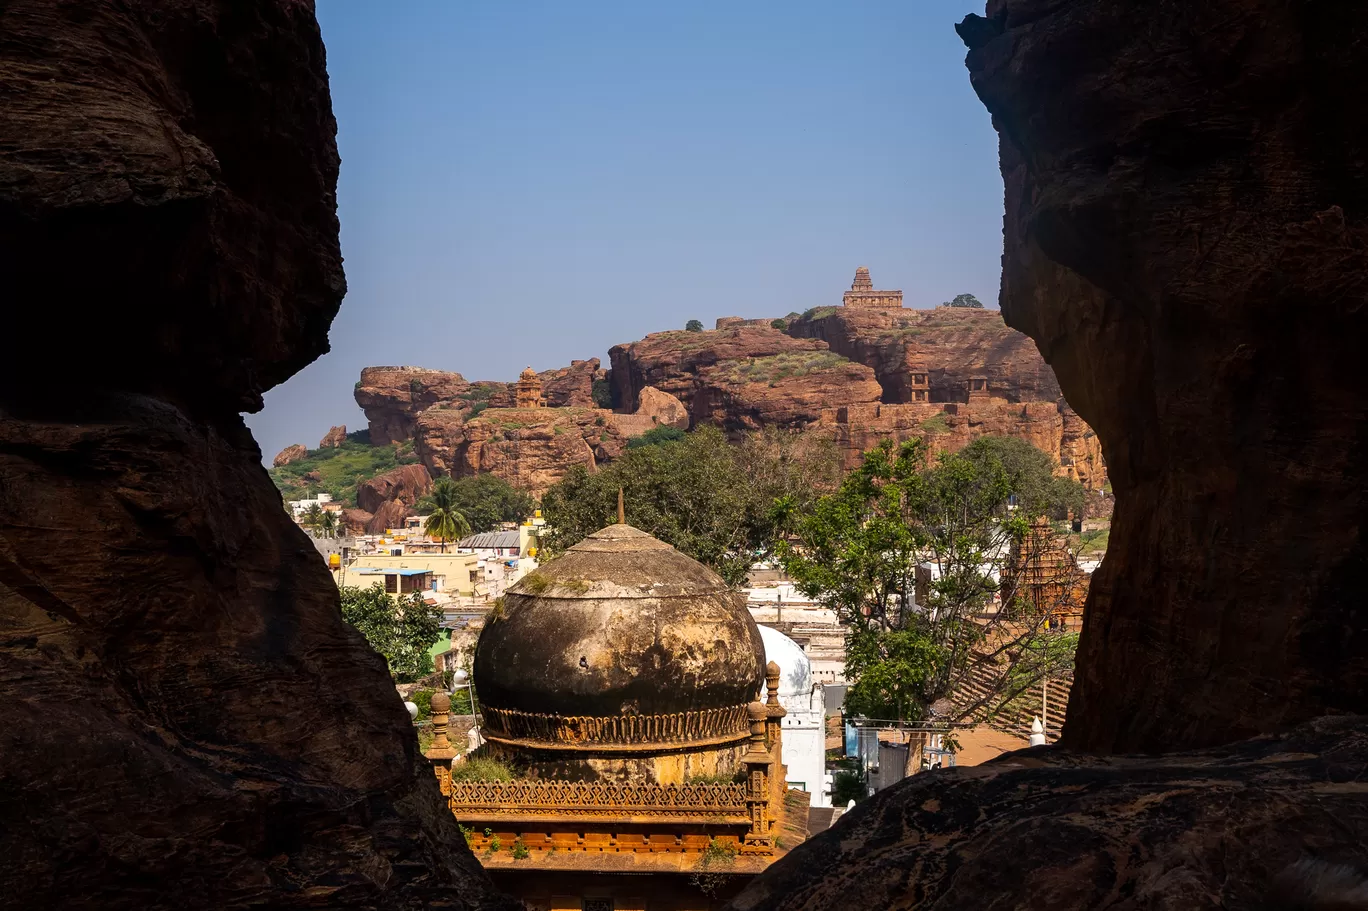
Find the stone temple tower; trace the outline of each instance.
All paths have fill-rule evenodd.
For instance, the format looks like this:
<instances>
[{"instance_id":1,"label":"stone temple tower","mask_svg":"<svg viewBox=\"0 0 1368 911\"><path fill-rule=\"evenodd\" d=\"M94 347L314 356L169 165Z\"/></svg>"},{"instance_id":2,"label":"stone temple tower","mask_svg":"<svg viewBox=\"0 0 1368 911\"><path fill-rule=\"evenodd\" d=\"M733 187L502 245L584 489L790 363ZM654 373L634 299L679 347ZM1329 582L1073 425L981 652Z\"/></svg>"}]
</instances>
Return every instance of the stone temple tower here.
<instances>
[{"instance_id":1,"label":"stone temple tower","mask_svg":"<svg viewBox=\"0 0 1368 911\"><path fill-rule=\"evenodd\" d=\"M903 305L903 292L899 290L874 290L868 267L862 266L857 268L851 289L843 295L843 305L849 308L866 309L900 309Z\"/></svg>"},{"instance_id":2,"label":"stone temple tower","mask_svg":"<svg viewBox=\"0 0 1368 911\"><path fill-rule=\"evenodd\" d=\"M516 385L515 398L515 408L534 408L545 407L542 385L540 378L529 365L522 373Z\"/></svg>"}]
</instances>

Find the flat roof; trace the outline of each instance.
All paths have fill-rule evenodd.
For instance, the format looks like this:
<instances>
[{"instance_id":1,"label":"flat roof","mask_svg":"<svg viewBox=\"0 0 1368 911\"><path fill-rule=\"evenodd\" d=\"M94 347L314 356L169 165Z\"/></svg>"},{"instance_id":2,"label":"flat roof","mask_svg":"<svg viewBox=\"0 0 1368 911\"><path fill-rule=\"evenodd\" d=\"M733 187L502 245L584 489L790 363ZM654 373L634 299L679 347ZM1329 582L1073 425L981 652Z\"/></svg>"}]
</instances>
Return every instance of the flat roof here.
<instances>
[{"instance_id":1,"label":"flat roof","mask_svg":"<svg viewBox=\"0 0 1368 911\"><path fill-rule=\"evenodd\" d=\"M349 570L354 573L363 574L396 574L402 576L413 576L433 572L429 569L407 569L364 567L353 567Z\"/></svg>"}]
</instances>

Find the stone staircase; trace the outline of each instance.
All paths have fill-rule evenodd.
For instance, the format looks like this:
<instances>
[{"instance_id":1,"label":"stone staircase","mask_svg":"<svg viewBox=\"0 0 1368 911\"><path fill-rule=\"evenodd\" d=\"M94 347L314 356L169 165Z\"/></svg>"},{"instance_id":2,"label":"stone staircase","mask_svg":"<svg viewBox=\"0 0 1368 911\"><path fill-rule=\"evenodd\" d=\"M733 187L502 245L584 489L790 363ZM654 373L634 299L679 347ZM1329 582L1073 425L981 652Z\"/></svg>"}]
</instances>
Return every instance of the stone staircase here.
<instances>
[{"instance_id":1,"label":"stone staircase","mask_svg":"<svg viewBox=\"0 0 1368 911\"><path fill-rule=\"evenodd\" d=\"M988 717L988 709L982 709L971 718L975 721L986 724L995 729L1024 739L1029 737L1033 719L1041 714L1041 690L1037 686L1032 693L1024 695L992 717ZM1072 677L1050 679L1046 687L1048 697L1047 742L1056 742L1072 686ZM958 705L972 704L982 698L989 692L993 678L991 665L980 664L973 670L951 698Z\"/></svg>"}]
</instances>

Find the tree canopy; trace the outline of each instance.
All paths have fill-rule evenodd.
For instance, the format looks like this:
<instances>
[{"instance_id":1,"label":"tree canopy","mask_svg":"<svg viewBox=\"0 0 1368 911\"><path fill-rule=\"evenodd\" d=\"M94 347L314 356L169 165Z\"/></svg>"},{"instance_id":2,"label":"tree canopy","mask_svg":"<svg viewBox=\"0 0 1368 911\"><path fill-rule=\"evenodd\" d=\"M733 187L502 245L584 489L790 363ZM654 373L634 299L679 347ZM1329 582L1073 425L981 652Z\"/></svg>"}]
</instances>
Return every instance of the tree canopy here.
<instances>
[{"instance_id":1,"label":"tree canopy","mask_svg":"<svg viewBox=\"0 0 1368 911\"><path fill-rule=\"evenodd\" d=\"M441 486L448 491L450 507L459 512L467 521L471 534L494 530L504 523L518 523L532 514L536 504L529 494L514 487L502 478L487 473L458 479L442 478L435 483L433 493L419 501L416 508L419 513L429 513L435 505L436 487ZM463 534L449 540L458 540Z\"/></svg>"},{"instance_id":2,"label":"tree canopy","mask_svg":"<svg viewBox=\"0 0 1368 911\"><path fill-rule=\"evenodd\" d=\"M945 302L944 306L959 308L984 309L984 306L973 294L963 293L958 295L949 302Z\"/></svg>"},{"instance_id":3,"label":"tree canopy","mask_svg":"<svg viewBox=\"0 0 1368 911\"><path fill-rule=\"evenodd\" d=\"M849 628L846 671L853 683L845 701L851 712L878 718L925 720L935 713L952 720L995 714L1032 688L1046 675L1063 673L1072 668L1073 640L1049 628L1055 605L1023 597L1020 568L1035 543L1025 511L1006 508L1015 488L1013 476L989 446L977 453L943 456L932 465L922 441L894 445L888 442L869 452L835 492L800 510L786 503L781 521L792 536L780 544L780 558L800 589L834 611Z\"/></svg>"},{"instance_id":4,"label":"tree canopy","mask_svg":"<svg viewBox=\"0 0 1368 911\"><path fill-rule=\"evenodd\" d=\"M1054 475L1055 464L1050 456L1021 438L986 435L975 440L959 452L960 456L982 469L994 464L1000 465L1006 473L1008 485L1017 505L1029 516L1045 515L1057 521L1065 520L1071 511L1081 519L1087 498L1086 491L1079 482Z\"/></svg>"},{"instance_id":5,"label":"tree canopy","mask_svg":"<svg viewBox=\"0 0 1368 911\"><path fill-rule=\"evenodd\" d=\"M578 467L543 495L542 506L549 530L540 543L550 557L615 520L618 488L624 491L627 521L708 565L734 585L743 582L750 565L773 549L777 516L774 505L778 499L801 511L823 491L835 489L839 460L832 444L812 436L768 428L733 445L715 428L703 427L666 444L641 446L627 450L622 457L592 474Z\"/></svg>"},{"instance_id":6,"label":"tree canopy","mask_svg":"<svg viewBox=\"0 0 1368 911\"><path fill-rule=\"evenodd\" d=\"M340 589L342 614L344 619L363 634L371 646L385 658L391 673L400 682L411 682L433 672L433 661L427 650L440 638L441 611L425 603L419 593L395 599L378 586L362 588L345 586Z\"/></svg>"},{"instance_id":7,"label":"tree canopy","mask_svg":"<svg viewBox=\"0 0 1368 911\"><path fill-rule=\"evenodd\" d=\"M686 322L685 327L686 331L695 332L703 331L704 327L702 322L696 319L691 319Z\"/></svg>"}]
</instances>

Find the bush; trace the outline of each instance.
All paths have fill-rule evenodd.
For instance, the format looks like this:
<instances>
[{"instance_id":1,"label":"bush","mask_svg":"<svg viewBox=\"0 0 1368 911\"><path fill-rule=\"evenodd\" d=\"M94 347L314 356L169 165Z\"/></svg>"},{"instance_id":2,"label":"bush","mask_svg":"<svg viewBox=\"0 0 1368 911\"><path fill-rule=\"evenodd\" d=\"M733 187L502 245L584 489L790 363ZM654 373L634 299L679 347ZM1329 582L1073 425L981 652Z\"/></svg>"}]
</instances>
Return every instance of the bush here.
<instances>
[{"instance_id":1,"label":"bush","mask_svg":"<svg viewBox=\"0 0 1368 911\"><path fill-rule=\"evenodd\" d=\"M427 720L431 715L431 701L435 691L428 689L422 689L416 691L410 696L409 701L413 702L418 708L418 714L415 720L420 721Z\"/></svg>"},{"instance_id":2,"label":"bush","mask_svg":"<svg viewBox=\"0 0 1368 911\"><path fill-rule=\"evenodd\" d=\"M686 331L693 332L701 332L704 328L702 322L696 319L690 319L685 326Z\"/></svg>"},{"instance_id":3,"label":"bush","mask_svg":"<svg viewBox=\"0 0 1368 911\"><path fill-rule=\"evenodd\" d=\"M858 773L850 771L840 771L833 774L832 791L832 805L838 807L845 807L853 798L857 803L864 800L868 795L868 790L862 778Z\"/></svg>"},{"instance_id":4,"label":"bush","mask_svg":"<svg viewBox=\"0 0 1368 911\"><path fill-rule=\"evenodd\" d=\"M451 780L465 782L486 781L511 782L515 777L512 769L506 764L494 759L485 757L473 757L452 766Z\"/></svg>"},{"instance_id":5,"label":"bush","mask_svg":"<svg viewBox=\"0 0 1368 911\"><path fill-rule=\"evenodd\" d=\"M787 324L785 320L781 318L778 318L773 320L770 324L772 328L783 331L787 329Z\"/></svg>"},{"instance_id":6,"label":"bush","mask_svg":"<svg viewBox=\"0 0 1368 911\"><path fill-rule=\"evenodd\" d=\"M614 407L611 384L607 379L597 378L592 381L592 400L597 407L610 410Z\"/></svg>"},{"instance_id":7,"label":"bush","mask_svg":"<svg viewBox=\"0 0 1368 911\"><path fill-rule=\"evenodd\" d=\"M660 445L674 442L683 439L686 435L685 431L669 426L659 426L639 436L630 438L627 442L627 449L636 449L648 446Z\"/></svg>"}]
</instances>

